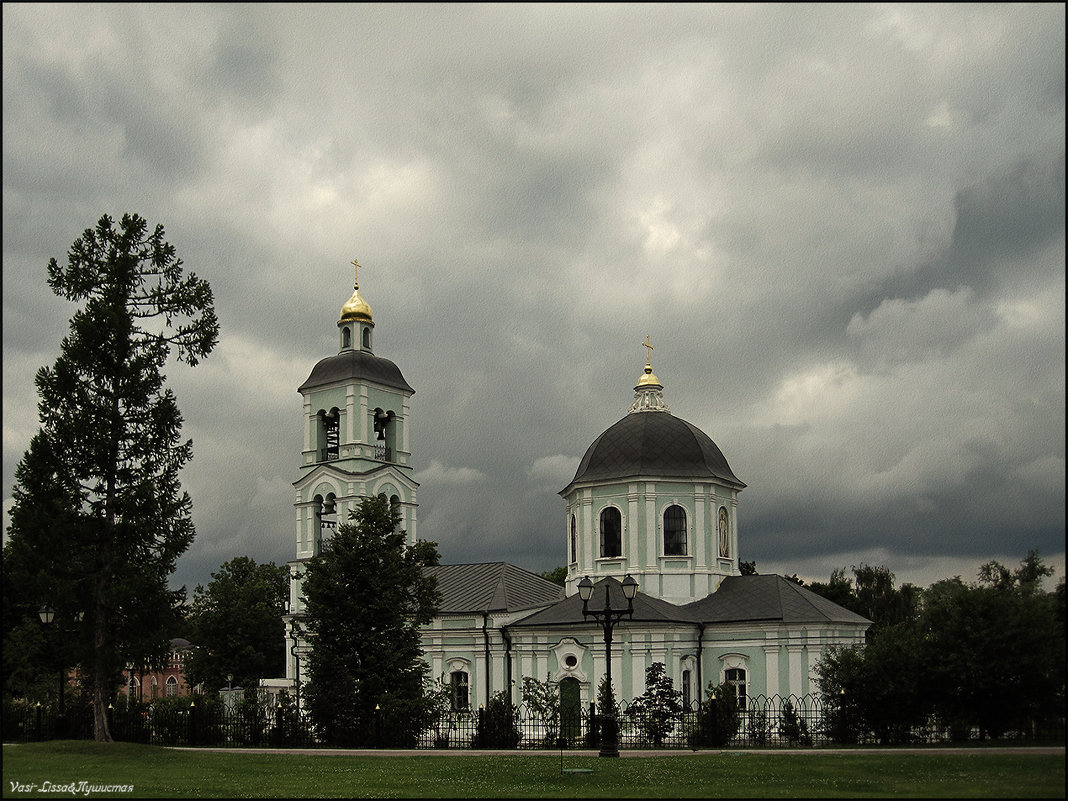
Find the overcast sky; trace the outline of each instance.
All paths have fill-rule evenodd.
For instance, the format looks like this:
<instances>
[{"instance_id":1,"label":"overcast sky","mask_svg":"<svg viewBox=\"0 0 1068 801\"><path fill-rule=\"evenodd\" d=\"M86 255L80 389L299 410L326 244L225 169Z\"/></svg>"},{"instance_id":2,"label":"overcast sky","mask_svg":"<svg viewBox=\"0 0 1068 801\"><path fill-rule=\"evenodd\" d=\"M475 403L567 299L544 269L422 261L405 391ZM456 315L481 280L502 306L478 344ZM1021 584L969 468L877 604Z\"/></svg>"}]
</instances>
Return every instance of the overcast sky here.
<instances>
[{"instance_id":1,"label":"overcast sky","mask_svg":"<svg viewBox=\"0 0 1068 801\"><path fill-rule=\"evenodd\" d=\"M590 442L627 412L651 336L653 365L672 413L707 432L745 484L738 512L740 555L759 569L826 581L833 570L868 562L921 586L954 574L971 581L990 558L1014 565L1034 548L1063 575L1065 516L1065 5L279 5L4 5L3 21L3 490L6 531L14 468L38 427L34 373L54 361L76 307L48 290L45 266L102 216L135 212L163 226L187 269L211 282L222 329L219 346L201 366L167 369L196 453L182 480L193 499L197 538L172 579L191 588L235 555L282 563L295 557L294 489L302 445L301 384L319 359L337 353L337 317L352 290L352 258L360 258L360 292L374 310L376 354L394 361L414 390L410 421L422 538L437 540L445 562L506 561L540 572L566 562L563 489Z\"/></svg>"}]
</instances>

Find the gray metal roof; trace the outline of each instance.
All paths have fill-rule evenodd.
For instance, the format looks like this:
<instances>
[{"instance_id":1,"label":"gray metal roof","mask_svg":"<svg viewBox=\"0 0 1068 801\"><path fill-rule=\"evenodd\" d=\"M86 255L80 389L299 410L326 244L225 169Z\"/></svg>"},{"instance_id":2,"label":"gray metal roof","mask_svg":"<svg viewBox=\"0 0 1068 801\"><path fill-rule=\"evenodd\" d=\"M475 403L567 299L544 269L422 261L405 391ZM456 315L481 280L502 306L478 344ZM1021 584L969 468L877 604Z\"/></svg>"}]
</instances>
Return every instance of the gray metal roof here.
<instances>
[{"instance_id":1,"label":"gray metal roof","mask_svg":"<svg viewBox=\"0 0 1068 801\"><path fill-rule=\"evenodd\" d=\"M725 577L716 592L698 601L681 606L638 592L634 600L632 622L671 624L705 624L758 622L871 624L869 620L778 575L754 575ZM582 602L577 594L565 597L564 588L524 569L502 562L430 566L426 571L437 579L441 597L440 614L511 612L547 606L509 625L518 627L589 625L593 620L582 616ZM619 580L609 577L596 582L588 609L603 610L606 587L612 609L624 609L627 605Z\"/></svg>"},{"instance_id":2,"label":"gray metal roof","mask_svg":"<svg viewBox=\"0 0 1068 801\"><path fill-rule=\"evenodd\" d=\"M634 600L634 615L627 619L634 622L671 624L676 623L701 624L762 622L871 624L868 620L780 576L775 575L727 576L714 593L701 600L681 606L638 592ZM581 599L575 594L515 622L511 627L535 627L581 625L594 621L583 617ZM620 583L616 578L604 578L596 583L588 609L604 609L604 593L607 586L611 609L623 609L627 606Z\"/></svg>"},{"instance_id":3,"label":"gray metal roof","mask_svg":"<svg viewBox=\"0 0 1068 801\"><path fill-rule=\"evenodd\" d=\"M308 378L297 390L302 393L314 388L352 379L362 379L413 394L414 390L408 385L397 366L391 361L361 350L349 350L321 360L316 364Z\"/></svg>"},{"instance_id":4,"label":"gray metal roof","mask_svg":"<svg viewBox=\"0 0 1068 801\"><path fill-rule=\"evenodd\" d=\"M560 493L565 495L576 482L644 476L683 477L689 479L719 479L740 489L746 486L733 473L718 446L703 432L695 426L665 411L630 413L601 434L588 448L571 483Z\"/></svg>"},{"instance_id":5,"label":"gray metal roof","mask_svg":"<svg viewBox=\"0 0 1068 801\"><path fill-rule=\"evenodd\" d=\"M584 618L582 612L583 604L577 593L543 610L534 613L510 625L510 627L524 627L590 624L594 622L594 617ZM633 602L633 615L625 620L637 622L698 624L698 620L683 607L637 592ZM627 603L619 580L608 577L597 581L587 608L600 611L605 608L605 593L607 588L609 603L612 609L627 609Z\"/></svg>"},{"instance_id":6,"label":"gray metal roof","mask_svg":"<svg viewBox=\"0 0 1068 801\"><path fill-rule=\"evenodd\" d=\"M441 595L440 614L483 613L497 611L517 611L556 602L564 597L564 588L531 572L504 562L434 566L426 568L426 572L436 578Z\"/></svg>"},{"instance_id":7,"label":"gray metal roof","mask_svg":"<svg viewBox=\"0 0 1068 801\"><path fill-rule=\"evenodd\" d=\"M716 592L698 601L688 604L683 608L704 623L717 623L763 621L776 621L786 623L872 623L869 620L778 575L751 575L747 576L731 576L724 578Z\"/></svg>"}]
</instances>

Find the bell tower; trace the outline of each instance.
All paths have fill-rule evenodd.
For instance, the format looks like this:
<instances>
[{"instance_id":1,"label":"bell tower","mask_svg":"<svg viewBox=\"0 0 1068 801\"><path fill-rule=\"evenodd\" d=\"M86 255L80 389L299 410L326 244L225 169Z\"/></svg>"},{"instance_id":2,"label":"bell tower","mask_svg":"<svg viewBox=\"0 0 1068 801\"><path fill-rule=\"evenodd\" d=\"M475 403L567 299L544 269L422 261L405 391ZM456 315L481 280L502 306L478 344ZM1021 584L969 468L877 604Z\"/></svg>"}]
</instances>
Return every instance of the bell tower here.
<instances>
[{"instance_id":1,"label":"bell tower","mask_svg":"<svg viewBox=\"0 0 1068 801\"><path fill-rule=\"evenodd\" d=\"M352 261L357 273L353 294L342 307L337 324L339 331L339 353L320 360L298 390L303 398L304 447L301 455L300 478L293 484L297 490L297 559L317 555L323 539L364 497L385 494L400 510L409 545L417 540L416 511L417 484L413 477L409 435L410 400L414 392L393 362L375 355L372 348L374 324L372 309L359 293L357 260Z\"/></svg>"},{"instance_id":2,"label":"bell tower","mask_svg":"<svg viewBox=\"0 0 1068 801\"><path fill-rule=\"evenodd\" d=\"M290 632L303 611L300 588L300 565L320 552L322 546L364 498L384 494L399 510L408 545L417 542L417 484L413 476L409 428L412 388L392 361L375 355L373 348L374 319L372 309L359 293L359 262L353 259L355 274L353 294L341 308L337 323L339 348L337 354L321 359L298 389L302 397L303 441L298 480L294 481L296 558L291 564L290 614L286 618ZM299 637L291 633L286 635L289 652L287 678L299 678L296 653Z\"/></svg>"}]
</instances>

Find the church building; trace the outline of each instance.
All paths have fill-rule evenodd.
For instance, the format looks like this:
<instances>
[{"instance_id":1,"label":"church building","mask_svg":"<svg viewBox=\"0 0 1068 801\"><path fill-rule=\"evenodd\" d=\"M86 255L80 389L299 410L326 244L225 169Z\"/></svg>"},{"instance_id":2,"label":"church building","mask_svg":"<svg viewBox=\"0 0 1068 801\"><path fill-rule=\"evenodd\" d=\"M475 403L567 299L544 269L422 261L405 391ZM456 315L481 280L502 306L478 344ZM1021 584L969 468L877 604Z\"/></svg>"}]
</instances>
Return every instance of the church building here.
<instances>
[{"instance_id":1,"label":"church building","mask_svg":"<svg viewBox=\"0 0 1068 801\"><path fill-rule=\"evenodd\" d=\"M518 703L524 676L558 683L565 708L588 707L606 670L611 676L616 698L623 702L643 693L646 667L661 661L685 701L700 700L708 683L730 682L741 700L762 695L801 695L816 691L811 671L828 646L862 643L870 621L776 575L740 575L739 560L741 493L745 487L713 440L699 428L671 413L648 355L627 413L592 442L569 483L562 490L560 545L568 566L564 588L508 563L445 564L432 568L442 599L437 617L423 629L422 648L433 675L451 684L455 708L476 708L503 689ZM354 292L339 312L339 352L318 362L302 385L304 442L296 488L296 550L287 619L287 684L299 681L306 644L293 632L302 612L299 569L363 497L384 494L399 507L409 544L418 542L417 493L409 428L413 390L394 363L373 353L373 311L359 293L358 274ZM584 611L579 591L593 584L588 609L627 609L624 588L637 582L630 615L614 627L608 669L604 628Z\"/></svg>"}]
</instances>

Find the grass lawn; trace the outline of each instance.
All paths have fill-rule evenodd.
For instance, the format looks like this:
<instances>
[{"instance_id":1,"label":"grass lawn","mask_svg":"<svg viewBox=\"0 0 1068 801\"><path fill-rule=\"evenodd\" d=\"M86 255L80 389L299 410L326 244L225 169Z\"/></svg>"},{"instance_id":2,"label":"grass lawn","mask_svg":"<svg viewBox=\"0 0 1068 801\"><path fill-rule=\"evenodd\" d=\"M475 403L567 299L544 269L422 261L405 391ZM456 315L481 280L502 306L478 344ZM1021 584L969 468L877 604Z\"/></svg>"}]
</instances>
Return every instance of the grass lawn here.
<instances>
[{"instance_id":1,"label":"grass lawn","mask_svg":"<svg viewBox=\"0 0 1068 801\"><path fill-rule=\"evenodd\" d=\"M1065 797L1064 753L1025 753L988 748L980 753L931 752L879 752L673 753L663 756L625 756L615 761L585 754L564 754L563 769L588 768L589 773L562 773L559 752L515 755L472 754L348 755L184 751L123 743L107 744L79 741L3 745L3 797L86 797L75 785L70 792L54 792L57 784L132 785L132 791L103 793L131 798L297 798L301 797L516 798L905 797Z\"/></svg>"}]
</instances>

